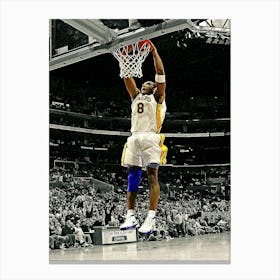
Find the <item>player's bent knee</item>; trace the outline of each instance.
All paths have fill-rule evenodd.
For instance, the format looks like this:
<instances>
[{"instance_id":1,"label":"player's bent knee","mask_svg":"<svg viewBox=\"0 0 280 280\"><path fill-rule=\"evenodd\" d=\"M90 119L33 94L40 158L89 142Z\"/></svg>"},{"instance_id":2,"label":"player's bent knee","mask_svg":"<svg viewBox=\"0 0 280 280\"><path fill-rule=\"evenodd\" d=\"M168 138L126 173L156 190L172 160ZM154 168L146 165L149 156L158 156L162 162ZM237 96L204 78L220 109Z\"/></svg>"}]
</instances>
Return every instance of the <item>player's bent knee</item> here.
<instances>
[{"instance_id":1,"label":"player's bent knee","mask_svg":"<svg viewBox=\"0 0 280 280\"><path fill-rule=\"evenodd\" d=\"M129 169L128 172L128 187L127 191L130 192L137 192L138 190L142 175L142 171L139 169Z\"/></svg>"}]
</instances>

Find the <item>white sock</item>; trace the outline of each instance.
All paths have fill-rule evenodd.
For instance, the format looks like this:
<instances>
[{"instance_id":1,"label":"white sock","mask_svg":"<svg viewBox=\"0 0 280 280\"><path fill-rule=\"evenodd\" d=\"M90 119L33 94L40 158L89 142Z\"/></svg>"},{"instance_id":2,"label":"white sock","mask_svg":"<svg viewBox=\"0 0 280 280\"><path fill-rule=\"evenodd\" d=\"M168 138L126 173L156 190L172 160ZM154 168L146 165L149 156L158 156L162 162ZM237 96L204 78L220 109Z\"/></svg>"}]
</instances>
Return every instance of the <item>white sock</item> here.
<instances>
[{"instance_id":1,"label":"white sock","mask_svg":"<svg viewBox=\"0 0 280 280\"><path fill-rule=\"evenodd\" d=\"M134 215L135 214L135 210L133 209L128 209L127 211L127 215Z\"/></svg>"},{"instance_id":2,"label":"white sock","mask_svg":"<svg viewBox=\"0 0 280 280\"><path fill-rule=\"evenodd\" d=\"M156 211L154 210L149 210L148 213L148 217L155 217Z\"/></svg>"}]
</instances>

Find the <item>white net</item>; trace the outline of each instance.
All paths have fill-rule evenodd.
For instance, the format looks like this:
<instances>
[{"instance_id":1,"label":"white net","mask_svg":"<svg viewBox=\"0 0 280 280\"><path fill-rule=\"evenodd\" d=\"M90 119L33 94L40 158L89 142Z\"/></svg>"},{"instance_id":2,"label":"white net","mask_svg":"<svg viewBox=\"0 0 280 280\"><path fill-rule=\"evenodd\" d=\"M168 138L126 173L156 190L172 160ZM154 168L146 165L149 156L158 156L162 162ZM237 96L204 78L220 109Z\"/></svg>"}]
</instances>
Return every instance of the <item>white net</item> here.
<instances>
[{"instance_id":1,"label":"white net","mask_svg":"<svg viewBox=\"0 0 280 280\"><path fill-rule=\"evenodd\" d=\"M120 71L120 77L123 78L135 77L140 78L143 76L142 71L142 64L148 55L150 51L151 47L149 43L146 41L142 41L126 46L122 47L113 51L113 54L115 58L119 61Z\"/></svg>"}]
</instances>

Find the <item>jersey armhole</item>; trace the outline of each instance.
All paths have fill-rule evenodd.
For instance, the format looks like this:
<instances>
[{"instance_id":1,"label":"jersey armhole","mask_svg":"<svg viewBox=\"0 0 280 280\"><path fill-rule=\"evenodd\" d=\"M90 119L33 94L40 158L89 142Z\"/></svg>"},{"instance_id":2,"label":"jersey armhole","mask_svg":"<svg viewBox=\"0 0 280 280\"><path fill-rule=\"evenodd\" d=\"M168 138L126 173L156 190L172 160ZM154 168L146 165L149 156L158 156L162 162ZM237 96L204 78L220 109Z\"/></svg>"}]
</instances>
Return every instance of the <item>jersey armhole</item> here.
<instances>
[{"instance_id":1,"label":"jersey armhole","mask_svg":"<svg viewBox=\"0 0 280 280\"><path fill-rule=\"evenodd\" d=\"M165 93L164 95L164 99L162 103L159 103L158 100L161 96L161 95L157 97L156 94L158 92L156 92L153 94L155 99L158 104L163 104L165 101Z\"/></svg>"},{"instance_id":2,"label":"jersey armhole","mask_svg":"<svg viewBox=\"0 0 280 280\"><path fill-rule=\"evenodd\" d=\"M140 93L140 89L139 91L138 87L135 95L133 99L132 97L131 100L133 102L139 94Z\"/></svg>"}]
</instances>

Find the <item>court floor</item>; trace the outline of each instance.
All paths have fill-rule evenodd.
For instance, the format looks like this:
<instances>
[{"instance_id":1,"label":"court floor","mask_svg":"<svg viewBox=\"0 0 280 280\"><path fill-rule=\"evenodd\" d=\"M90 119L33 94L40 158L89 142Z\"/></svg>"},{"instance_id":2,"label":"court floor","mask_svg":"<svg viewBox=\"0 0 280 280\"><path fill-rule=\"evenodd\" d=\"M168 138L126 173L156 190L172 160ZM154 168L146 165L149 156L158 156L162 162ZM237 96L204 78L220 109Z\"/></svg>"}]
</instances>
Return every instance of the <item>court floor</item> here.
<instances>
[{"instance_id":1,"label":"court floor","mask_svg":"<svg viewBox=\"0 0 280 280\"><path fill-rule=\"evenodd\" d=\"M94 263L100 264L104 263L130 263L135 264L140 263L221 263L230 264L230 232L225 233L205 235L172 239L168 241L142 241L130 243L107 245L96 245L92 247L80 248L72 248L61 250L52 250L49 254L49 260L51 264Z\"/></svg>"}]
</instances>

